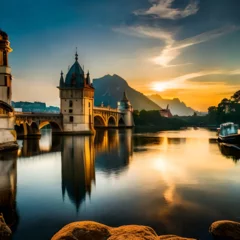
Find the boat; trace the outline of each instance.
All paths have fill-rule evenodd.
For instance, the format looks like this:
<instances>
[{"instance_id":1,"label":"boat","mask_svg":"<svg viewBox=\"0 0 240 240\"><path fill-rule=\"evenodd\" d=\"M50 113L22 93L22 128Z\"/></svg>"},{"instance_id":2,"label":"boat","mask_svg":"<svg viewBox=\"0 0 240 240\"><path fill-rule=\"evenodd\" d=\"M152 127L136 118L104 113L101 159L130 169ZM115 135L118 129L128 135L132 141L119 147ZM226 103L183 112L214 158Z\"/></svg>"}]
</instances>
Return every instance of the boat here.
<instances>
[{"instance_id":1,"label":"boat","mask_svg":"<svg viewBox=\"0 0 240 240\"><path fill-rule=\"evenodd\" d=\"M220 125L220 128L218 128L218 141L221 142L232 144L240 144L240 134L238 134L239 125L238 127L238 125L231 122L227 122Z\"/></svg>"}]
</instances>

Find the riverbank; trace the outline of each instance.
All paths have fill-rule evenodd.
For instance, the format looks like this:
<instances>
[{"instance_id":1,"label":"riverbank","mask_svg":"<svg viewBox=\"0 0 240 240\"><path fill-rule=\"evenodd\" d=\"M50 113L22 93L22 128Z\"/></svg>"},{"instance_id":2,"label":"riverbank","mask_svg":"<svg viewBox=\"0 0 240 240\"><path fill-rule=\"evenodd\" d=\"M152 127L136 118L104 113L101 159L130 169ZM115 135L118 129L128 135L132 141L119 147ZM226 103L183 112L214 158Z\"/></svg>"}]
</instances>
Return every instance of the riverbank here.
<instances>
[{"instance_id":1,"label":"riverbank","mask_svg":"<svg viewBox=\"0 0 240 240\"><path fill-rule=\"evenodd\" d=\"M151 227L138 225L130 225L122 226L114 228L100 223L89 221L83 221L71 223L67 225L54 235L51 240L91 240L107 240L121 240L128 239L135 240L133 239L144 240L197 240L192 238L187 238L174 235L162 235L158 236L154 230ZM209 232L213 237L213 239L236 240L240 240L240 223L231 221L218 221L210 225Z\"/></svg>"}]
</instances>

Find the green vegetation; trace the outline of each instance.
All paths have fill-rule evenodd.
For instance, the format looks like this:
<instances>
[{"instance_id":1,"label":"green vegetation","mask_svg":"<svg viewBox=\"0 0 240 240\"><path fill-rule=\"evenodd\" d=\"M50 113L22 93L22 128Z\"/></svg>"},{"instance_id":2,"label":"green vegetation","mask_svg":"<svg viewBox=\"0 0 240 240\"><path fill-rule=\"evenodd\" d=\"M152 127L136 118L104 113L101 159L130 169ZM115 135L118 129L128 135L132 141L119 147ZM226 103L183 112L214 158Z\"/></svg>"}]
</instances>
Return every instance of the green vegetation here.
<instances>
[{"instance_id":1,"label":"green vegetation","mask_svg":"<svg viewBox=\"0 0 240 240\"><path fill-rule=\"evenodd\" d=\"M187 125L186 121L183 120L179 118L166 118L161 116L159 111L157 110L147 111L143 110L139 112L138 110L135 110L133 114L136 127L153 128L155 128L159 130L169 130L178 129L184 127L188 126Z\"/></svg>"},{"instance_id":2,"label":"green vegetation","mask_svg":"<svg viewBox=\"0 0 240 240\"><path fill-rule=\"evenodd\" d=\"M230 121L235 123L240 124L240 90L239 90L229 99L225 98L219 103L217 107L213 106L209 107L208 110L208 121L212 123L215 123L219 124L223 122L228 122Z\"/></svg>"},{"instance_id":3,"label":"green vegetation","mask_svg":"<svg viewBox=\"0 0 240 240\"><path fill-rule=\"evenodd\" d=\"M208 114L205 116L199 116L195 113L191 116L179 117L181 116L174 116L173 118L169 118L161 117L159 111L147 111L143 110L139 112L140 111L134 111L134 119L136 127L150 127L160 129L158 130L165 129L163 130L178 129L184 127L216 127L225 122L232 122L236 123L240 125L240 91L238 91L229 99L225 98L219 103L217 107L216 106L212 106L208 108Z\"/></svg>"}]
</instances>

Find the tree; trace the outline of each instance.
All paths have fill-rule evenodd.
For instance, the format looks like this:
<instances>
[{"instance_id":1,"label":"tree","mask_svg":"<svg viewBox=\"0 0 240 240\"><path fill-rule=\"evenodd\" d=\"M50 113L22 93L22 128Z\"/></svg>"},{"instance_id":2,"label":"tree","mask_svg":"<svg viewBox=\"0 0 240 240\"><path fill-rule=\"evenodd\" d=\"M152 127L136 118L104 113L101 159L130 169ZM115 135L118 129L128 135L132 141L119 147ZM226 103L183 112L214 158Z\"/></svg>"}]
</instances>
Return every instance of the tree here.
<instances>
[{"instance_id":1,"label":"tree","mask_svg":"<svg viewBox=\"0 0 240 240\"><path fill-rule=\"evenodd\" d=\"M239 103L240 101L240 90L236 92L232 95L234 96L231 96L231 100L235 103Z\"/></svg>"}]
</instances>

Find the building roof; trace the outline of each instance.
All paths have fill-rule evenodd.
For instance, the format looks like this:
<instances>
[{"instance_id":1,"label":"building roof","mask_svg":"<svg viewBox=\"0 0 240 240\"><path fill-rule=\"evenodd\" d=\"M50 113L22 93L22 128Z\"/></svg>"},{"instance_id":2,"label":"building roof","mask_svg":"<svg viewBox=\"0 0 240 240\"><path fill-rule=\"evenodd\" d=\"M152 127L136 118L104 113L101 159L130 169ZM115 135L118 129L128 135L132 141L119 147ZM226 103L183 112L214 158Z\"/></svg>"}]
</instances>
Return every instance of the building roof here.
<instances>
[{"instance_id":1,"label":"building roof","mask_svg":"<svg viewBox=\"0 0 240 240\"><path fill-rule=\"evenodd\" d=\"M75 57L75 62L72 66L68 72L66 76L65 82L65 86L68 87L75 87L79 88L84 87L84 83L85 79L84 72L78 61L78 55L76 52Z\"/></svg>"},{"instance_id":2,"label":"building roof","mask_svg":"<svg viewBox=\"0 0 240 240\"><path fill-rule=\"evenodd\" d=\"M2 36L2 39L7 40L8 40L8 36L6 32L5 32L0 29L0 40Z\"/></svg>"}]
</instances>

